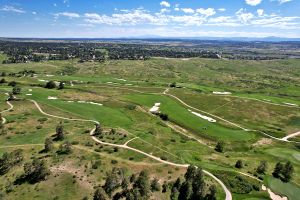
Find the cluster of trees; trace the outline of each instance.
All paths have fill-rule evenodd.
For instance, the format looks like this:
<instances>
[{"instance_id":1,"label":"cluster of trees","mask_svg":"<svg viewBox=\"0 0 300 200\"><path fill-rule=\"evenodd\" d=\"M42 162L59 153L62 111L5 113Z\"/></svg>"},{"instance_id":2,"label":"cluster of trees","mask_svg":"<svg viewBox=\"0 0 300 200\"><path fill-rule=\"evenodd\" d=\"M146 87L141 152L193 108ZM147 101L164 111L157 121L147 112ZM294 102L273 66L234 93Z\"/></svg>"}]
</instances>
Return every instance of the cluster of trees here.
<instances>
[{"instance_id":1,"label":"cluster of trees","mask_svg":"<svg viewBox=\"0 0 300 200\"><path fill-rule=\"evenodd\" d=\"M280 162L278 162L275 166L274 170L272 174L275 178L279 178L280 179L284 182L288 182L292 179L292 175L294 171L294 168L291 162L289 161L284 164L283 164Z\"/></svg>"},{"instance_id":2,"label":"cluster of trees","mask_svg":"<svg viewBox=\"0 0 300 200\"><path fill-rule=\"evenodd\" d=\"M33 184L46 179L46 178L50 173L50 171L47 166L45 161L42 159L35 158L31 161L33 162L28 162L24 164L24 174L21 175L15 182L16 184L20 184L24 182L27 182Z\"/></svg>"},{"instance_id":3,"label":"cluster of trees","mask_svg":"<svg viewBox=\"0 0 300 200\"><path fill-rule=\"evenodd\" d=\"M0 175L3 175L7 173L13 167L19 164L23 161L23 155L22 150L18 149L9 153L5 152L0 159Z\"/></svg>"},{"instance_id":4,"label":"cluster of trees","mask_svg":"<svg viewBox=\"0 0 300 200\"><path fill-rule=\"evenodd\" d=\"M50 60L65 60L74 58L78 58L80 62L91 61L97 61L102 62L109 59L114 60L118 60L122 59L129 60L144 60L153 57L187 58L192 57L219 58L218 52L205 50L188 46L173 46L161 44L157 45L142 43L131 44L129 43L113 43L109 42L93 43L79 43L81 42L63 43L49 42L45 43L33 42L18 42L0 41L0 51L2 51L10 57L2 62L6 64L13 63L22 63L30 61L35 62Z\"/></svg>"},{"instance_id":5,"label":"cluster of trees","mask_svg":"<svg viewBox=\"0 0 300 200\"><path fill-rule=\"evenodd\" d=\"M215 200L216 198L216 186L212 185L208 187L204 180L203 176L203 172L201 168L198 168L194 166L189 166L184 176L185 180L181 184L181 182L180 178L178 178L171 188L171 194L170 199L173 200Z\"/></svg>"},{"instance_id":6,"label":"cluster of trees","mask_svg":"<svg viewBox=\"0 0 300 200\"><path fill-rule=\"evenodd\" d=\"M143 170L137 175L134 174L129 178L126 177L123 169L113 168L111 172L107 174L105 182L103 186L96 189L93 199L96 200L105 200L112 199L116 200L120 199L133 200L137 200L149 199L153 192L159 192L166 193L170 188L171 192L170 195L170 199L175 200L216 200L216 185L207 186L209 185L204 181L202 169L194 166L190 166L184 176L184 182L179 178L173 183L169 184L165 183L161 186L157 178L150 179L147 171Z\"/></svg>"},{"instance_id":7,"label":"cluster of trees","mask_svg":"<svg viewBox=\"0 0 300 200\"><path fill-rule=\"evenodd\" d=\"M278 178L284 182L289 182L292 178L292 176L294 172L294 168L291 162L289 161L284 164L283 164L280 162L276 163L272 175L276 178ZM259 175L257 174L263 175L265 174L268 168L268 164L267 161L261 161L257 168L256 167L256 172L255 176ZM235 162L235 167L239 169L244 167L243 161L241 160L237 160L236 164ZM263 179L260 177L259 177L259 178Z\"/></svg>"},{"instance_id":8,"label":"cluster of trees","mask_svg":"<svg viewBox=\"0 0 300 200\"><path fill-rule=\"evenodd\" d=\"M64 89L64 85L65 83L61 81L59 83L57 87L57 85L54 81L50 80L52 81L49 81L46 83L45 88L50 89L54 89L55 88L60 89L58 90Z\"/></svg>"},{"instance_id":9,"label":"cluster of trees","mask_svg":"<svg viewBox=\"0 0 300 200\"><path fill-rule=\"evenodd\" d=\"M142 170L137 177L134 173L129 179L125 175L124 170L119 168L113 168L111 172L107 174L107 176L104 185L101 187L97 188L94 194L94 200L122 199L125 198L126 200L145 199L149 199L151 194L151 190L153 191L160 187L158 181L154 184L150 184L150 179L147 171Z\"/></svg>"}]
</instances>

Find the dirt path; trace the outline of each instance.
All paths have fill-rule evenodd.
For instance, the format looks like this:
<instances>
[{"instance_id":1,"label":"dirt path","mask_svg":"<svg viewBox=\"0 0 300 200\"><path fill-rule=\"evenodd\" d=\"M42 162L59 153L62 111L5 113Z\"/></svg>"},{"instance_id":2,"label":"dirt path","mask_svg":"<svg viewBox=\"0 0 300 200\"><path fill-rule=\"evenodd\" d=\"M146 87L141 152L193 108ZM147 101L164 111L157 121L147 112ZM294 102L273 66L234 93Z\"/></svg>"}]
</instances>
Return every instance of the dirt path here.
<instances>
[{"instance_id":1,"label":"dirt path","mask_svg":"<svg viewBox=\"0 0 300 200\"><path fill-rule=\"evenodd\" d=\"M292 138L297 136L300 135L300 131L295 133L294 133L282 138L283 141L288 141L289 138Z\"/></svg>"},{"instance_id":2,"label":"dirt path","mask_svg":"<svg viewBox=\"0 0 300 200\"><path fill-rule=\"evenodd\" d=\"M161 163L162 163L173 166L186 168L190 165L186 164L179 164L163 160L157 157L142 151L141 150L130 147L125 144L121 145L120 144L116 144L104 142L100 140L94 136L93 135L95 128L90 132L90 134L91 138L96 142L104 145L117 147L134 151L138 153L142 154L155 160ZM96 124L98 124L100 123L94 120L78 119L74 119L63 117L57 116L50 114L44 112L36 101L32 100L29 101L32 101L41 113L47 116L48 116L61 119L76 121L80 121L93 122ZM230 192L221 180L220 180L212 174L209 172L205 170L203 170L203 172L211 177L219 183L223 189L226 195L225 200L232 200L232 196Z\"/></svg>"},{"instance_id":3,"label":"dirt path","mask_svg":"<svg viewBox=\"0 0 300 200\"><path fill-rule=\"evenodd\" d=\"M251 100L257 101L268 104L273 105L285 107L300 109L300 108L299 106L287 105L283 104L275 103L270 102L258 99L249 97L243 97L231 95L225 95L230 97L237 98ZM218 96L220 96L219 94Z\"/></svg>"},{"instance_id":4,"label":"dirt path","mask_svg":"<svg viewBox=\"0 0 300 200\"><path fill-rule=\"evenodd\" d=\"M9 108L4 110L0 112L2 114L6 112L8 112L13 109L13 105L8 101L5 102L10 106ZM5 124L6 123L6 119L2 116L2 120L1 118L2 122L2 124Z\"/></svg>"},{"instance_id":5,"label":"dirt path","mask_svg":"<svg viewBox=\"0 0 300 200\"><path fill-rule=\"evenodd\" d=\"M289 142L298 143L300 142L290 141L287 139L293 137L296 135L300 134L300 131L299 133L291 134L293 135L289 137L289 136L282 138L278 138L268 134L264 132L259 130L249 129L246 128L240 125L233 122L231 122L225 119L210 113L205 111L201 110L189 105L179 98L174 95L168 93L169 89L168 87L163 93L163 94L171 97L175 99L185 106L189 108L206 114L223 121L234 126L243 130L247 132L253 131L251 132L257 132L275 140L276 140L284 142Z\"/></svg>"}]
</instances>

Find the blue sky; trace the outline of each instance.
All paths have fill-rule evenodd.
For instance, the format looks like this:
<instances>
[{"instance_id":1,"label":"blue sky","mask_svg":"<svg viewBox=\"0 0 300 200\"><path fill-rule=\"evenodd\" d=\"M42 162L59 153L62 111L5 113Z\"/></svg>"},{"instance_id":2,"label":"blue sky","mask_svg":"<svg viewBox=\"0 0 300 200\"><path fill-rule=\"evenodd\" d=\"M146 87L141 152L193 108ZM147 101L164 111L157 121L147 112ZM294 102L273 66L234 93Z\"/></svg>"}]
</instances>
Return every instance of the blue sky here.
<instances>
[{"instance_id":1,"label":"blue sky","mask_svg":"<svg viewBox=\"0 0 300 200\"><path fill-rule=\"evenodd\" d=\"M300 0L168 0L164 1L160 0L0 0L0 37L38 37L42 38L53 37L84 37L88 38L95 37L127 37L150 36L181 37L263 37L274 36L281 37L300 38Z\"/></svg>"}]
</instances>

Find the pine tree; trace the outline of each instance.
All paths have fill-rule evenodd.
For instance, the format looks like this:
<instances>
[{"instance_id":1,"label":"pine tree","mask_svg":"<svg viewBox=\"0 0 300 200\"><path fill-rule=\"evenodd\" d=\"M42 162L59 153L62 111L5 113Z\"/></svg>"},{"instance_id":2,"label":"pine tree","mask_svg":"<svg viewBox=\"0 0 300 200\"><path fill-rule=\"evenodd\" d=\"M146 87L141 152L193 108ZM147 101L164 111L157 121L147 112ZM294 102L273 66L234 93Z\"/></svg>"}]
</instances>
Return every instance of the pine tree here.
<instances>
[{"instance_id":1,"label":"pine tree","mask_svg":"<svg viewBox=\"0 0 300 200\"><path fill-rule=\"evenodd\" d=\"M222 153L224 150L224 142L223 141L219 141L216 146L215 149L216 151Z\"/></svg>"},{"instance_id":2,"label":"pine tree","mask_svg":"<svg viewBox=\"0 0 300 200\"><path fill-rule=\"evenodd\" d=\"M107 195L104 190L100 187L98 187L94 193L93 200L107 200L109 199Z\"/></svg>"},{"instance_id":3,"label":"pine tree","mask_svg":"<svg viewBox=\"0 0 300 200\"><path fill-rule=\"evenodd\" d=\"M243 168L243 164L242 160L238 160L235 165L235 167L239 169L242 168Z\"/></svg>"},{"instance_id":4,"label":"pine tree","mask_svg":"<svg viewBox=\"0 0 300 200\"><path fill-rule=\"evenodd\" d=\"M97 123L95 126L94 136L95 134L95 136L99 136L102 135L102 131L103 131L100 124Z\"/></svg>"},{"instance_id":5,"label":"pine tree","mask_svg":"<svg viewBox=\"0 0 300 200\"><path fill-rule=\"evenodd\" d=\"M56 140L63 140L65 136L64 137L64 132L62 123L60 121L60 123L56 128Z\"/></svg>"},{"instance_id":6,"label":"pine tree","mask_svg":"<svg viewBox=\"0 0 300 200\"><path fill-rule=\"evenodd\" d=\"M289 160L285 165L282 171L282 177L283 175L282 180L284 182L288 182L292 179L292 175L294 171L294 168L291 162Z\"/></svg>"},{"instance_id":7,"label":"pine tree","mask_svg":"<svg viewBox=\"0 0 300 200\"><path fill-rule=\"evenodd\" d=\"M61 81L59 84L58 88L59 90L64 89L64 83Z\"/></svg>"},{"instance_id":8,"label":"pine tree","mask_svg":"<svg viewBox=\"0 0 300 200\"><path fill-rule=\"evenodd\" d=\"M53 150L53 142L51 138L46 138L45 143L45 147L44 148L45 152L49 152Z\"/></svg>"},{"instance_id":9,"label":"pine tree","mask_svg":"<svg viewBox=\"0 0 300 200\"><path fill-rule=\"evenodd\" d=\"M134 188L137 188L142 197L149 197L150 195L150 189L151 189L150 185L148 172L146 170L142 170L144 171L141 171L134 184Z\"/></svg>"},{"instance_id":10,"label":"pine tree","mask_svg":"<svg viewBox=\"0 0 300 200\"><path fill-rule=\"evenodd\" d=\"M206 196L206 200L215 200L218 198L216 196L217 190L215 185L211 185L209 188L209 192Z\"/></svg>"},{"instance_id":11,"label":"pine tree","mask_svg":"<svg viewBox=\"0 0 300 200\"><path fill-rule=\"evenodd\" d=\"M156 178L154 178L151 182L151 191L153 192L162 190L161 189L161 185L159 184L159 180Z\"/></svg>"},{"instance_id":12,"label":"pine tree","mask_svg":"<svg viewBox=\"0 0 300 200\"><path fill-rule=\"evenodd\" d=\"M275 178L280 178L283 168L284 167L282 163L280 162L279 161L276 165L272 174Z\"/></svg>"},{"instance_id":13,"label":"pine tree","mask_svg":"<svg viewBox=\"0 0 300 200\"><path fill-rule=\"evenodd\" d=\"M259 166L258 167L256 171L257 171L257 173L261 174L265 174L266 171L268 166L266 161L261 161Z\"/></svg>"}]
</instances>

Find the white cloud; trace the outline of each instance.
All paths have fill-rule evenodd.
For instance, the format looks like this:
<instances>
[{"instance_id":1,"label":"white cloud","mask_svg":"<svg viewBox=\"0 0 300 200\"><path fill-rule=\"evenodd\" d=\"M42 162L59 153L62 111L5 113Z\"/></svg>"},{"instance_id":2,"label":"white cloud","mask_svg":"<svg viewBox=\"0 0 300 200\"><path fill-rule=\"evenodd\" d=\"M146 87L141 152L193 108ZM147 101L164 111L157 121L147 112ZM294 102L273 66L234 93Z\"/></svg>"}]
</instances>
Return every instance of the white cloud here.
<instances>
[{"instance_id":1,"label":"white cloud","mask_svg":"<svg viewBox=\"0 0 300 200\"><path fill-rule=\"evenodd\" d=\"M27 12L22 9L16 8L12 6L5 5L5 7L4 5L1 9L0 7L0 11L10 12L21 13L25 13Z\"/></svg>"},{"instance_id":2,"label":"white cloud","mask_svg":"<svg viewBox=\"0 0 300 200\"><path fill-rule=\"evenodd\" d=\"M279 3L282 4L293 1L291 0L278 0Z\"/></svg>"},{"instance_id":3,"label":"white cloud","mask_svg":"<svg viewBox=\"0 0 300 200\"><path fill-rule=\"evenodd\" d=\"M259 5L262 1L263 0L245 0L248 5L253 6Z\"/></svg>"},{"instance_id":4,"label":"white cloud","mask_svg":"<svg viewBox=\"0 0 300 200\"><path fill-rule=\"evenodd\" d=\"M191 8L182 8L181 10L185 13L194 13L195 11Z\"/></svg>"},{"instance_id":5,"label":"white cloud","mask_svg":"<svg viewBox=\"0 0 300 200\"><path fill-rule=\"evenodd\" d=\"M81 16L77 13L67 12L60 12L62 13L57 13L53 15L57 18L61 16L67 17L70 18L78 18Z\"/></svg>"},{"instance_id":6,"label":"white cloud","mask_svg":"<svg viewBox=\"0 0 300 200\"><path fill-rule=\"evenodd\" d=\"M38 14L34 11L31 13L34 15Z\"/></svg>"},{"instance_id":7,"label":"white cloud","mask_svg":"<svg viewBox=\"0 0 300 200\"><path fill-rule=\"evenodd\" d=\"M258 16L263 16L264 12L264 10L262 9L257 9L257 12Z\"/></svg>"},{"instance_id":8,"label":"white cloud","mask_svg":"<svg viewBox=\"0 0 300 200\"><path fill-rule=\"evenodd\" d=\"M227 10L224 8L219 8L218 11L223 12Z\"/></svg>"},{"instance_id":9,"label":"white cloud","mask_svg":"<svg viewBox=\"0 0 300 200\"><path fill-rule=\"evenodd\" d=\"M160 11L160 13L163 13L170 12L170 10L165 8L162 8Z\"/></svg>"},{"instance_id":10,"label":"white cloud","mask_svg":"<svg viewBox=\"0 0 300 200\"><path fill-rule=\"evenodd\" d=\"M55 7L57 7L57 4L55 3L52 5Z\"/></svg>"},{"instance_id":11,"label":"white cloud","mask_svg":"<svg viewBox=\"0 0 300 200\"><path fill-rule=\"evenodd\" d=\"M196 10L196 12L202 15L205 15L207 17L212 16L216 14L216 12L214 8L208 8L206 9L200 8Z\"/></svg>"},{"instance_id":12,"label":"white cloud","mask_svg":"<svg viewBox=\"0 0 300 200\"><path fill-rule=\"evenodd\" d=\"M250 21L254 16L252 13L246 12L246 9L241 8L240 10L236 12L236 15L239 20L243 23L246 23Z\"/></svg>"},{"instance_id":13,"label":"white cloud","mask_svg":"<svg viewBox=\"0 0 300 200\"><path fill-rule=\"evenodd\" d=\"M243 8L237 11L234 15L213 17L216 13L216 9L210 8L206 9L200 8L191 13L192 11L185 10L186 12L171 14L169 8L163 8L158 12L154 13L141 8L137 9L131 10L119 10L110 15L94 13L85 13L82 17L85 23L94 25L101 24L122 27L144 25L175 27L199 26L204 27L208 26L229 27L246 27L250 30L253 28L262 28L267 27L283 29L300 29L300 17L284 17L274 14L265 14L263 9L257 9L255 13L252 13Z\"/></svg>"},{"instance_id":14,"label":"white cloud","mask_svg":"<svg viewBox=\"0 0 300 200\"><path fill-rule=\"evenodd\" d=\"M100 15L96 13L87 13L84 15L85 19L86 22L94 24L98 24L117 25L129 25L148 24L152 24L159 25L166 24L168 21L167 16L161 13L156 13L155 15L151 14L145 10L141 9L135 9L137 10L132 10L128 12L124 13L117 13L113 14L110 16L104 15Z\"/></svg>"},{"instance_id":15,"label":"white cloud","mask_svg":"<svg viewBox=\"0 0 300 200\"><path fill-rule=\"evenodd\" d=\"M169 2L165 1L163 1L159 4L163 7L170 7L171 6Z\"/></svg>"}]
</instances>

